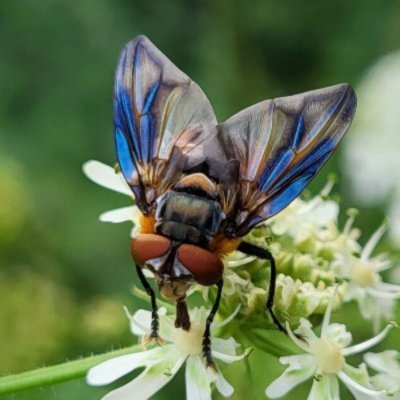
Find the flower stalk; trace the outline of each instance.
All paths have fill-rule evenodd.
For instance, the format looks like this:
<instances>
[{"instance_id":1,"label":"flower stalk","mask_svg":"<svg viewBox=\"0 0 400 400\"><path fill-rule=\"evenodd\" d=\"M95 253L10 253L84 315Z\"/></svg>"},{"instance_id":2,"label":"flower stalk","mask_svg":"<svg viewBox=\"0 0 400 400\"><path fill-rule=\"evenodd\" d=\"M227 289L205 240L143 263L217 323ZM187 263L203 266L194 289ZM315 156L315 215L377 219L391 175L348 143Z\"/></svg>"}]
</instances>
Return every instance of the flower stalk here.
<instances>
[{"instance_id":1,"label":"flower stalk","mask_svg":"<svg viewBox=\"0 0 400 400\"><path fill-rule=\"evenodd\" d=\"M0 377L0 395L17 392L23 390L46 386L81 378L85 376L90 368L102 362L112 358L137 351L142 348L138 345L108 352L100 355L92 356L52 366L40 368L34 370L6 376Z\"/></svg>"}]
</instances>

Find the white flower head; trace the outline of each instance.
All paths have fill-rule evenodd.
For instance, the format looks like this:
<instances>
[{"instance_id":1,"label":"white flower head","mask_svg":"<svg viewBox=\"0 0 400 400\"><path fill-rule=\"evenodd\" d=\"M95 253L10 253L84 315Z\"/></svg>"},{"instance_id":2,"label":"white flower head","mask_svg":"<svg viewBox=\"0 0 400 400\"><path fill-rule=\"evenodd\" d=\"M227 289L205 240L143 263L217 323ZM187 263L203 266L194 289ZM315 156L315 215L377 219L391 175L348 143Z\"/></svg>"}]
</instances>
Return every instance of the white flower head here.
<instances>
[{"instance_id":1,"label":"white flower head","mask_svg":"<svg viewBox=\"0 0 400 400\"><path fill-rule=\"evenodd\" d=\"M336 223L339 213L339 207L337 203L333 201L325 199L333 187L334 181L330 179L320 195L314 197L308 201L298 198L294 201L280 213L273 217L269 223L273 233L280 236L286 234L292 237L295 241L299 242L310 236L319 236L321 229L325 229L333 223Z\"/></svg>"},{"instance_id":2,"label":"white flower head","mask_svg":"<svg viewBox=\"0 0 400 400\"><path fill-rule=\"evenodd\" d=\"M185 331L180 328L175 328L173 319L166 315L166 309L162 307L159 311L160 330L159 334L166 344L137 353L120 356L103 362L89 370L86 381L91 385L98 386L109 384L136 369L144 367L144 371L129 383L107 394L103 400L126 400L134 398L138 400L149 399L172 379L181 367L185 364L186 396L187 400L206 400L211 399L212 386L215 385L216 389L225 397L230 397L235 389L227 382L220 371L207 367L203 359L202 343L205 323L209 311L204 308L194 308L190 313L192 324L190 331ZM241 360L249 353L247 352L240 355L235 354L238 345L233 338L225 339L214 337L212 341L212 354L215 359L226 363L230 363ZM131 316L129 315L131 331L134 335L144 338L149 335L151 330L151 312L140 310ZM219 327L228 322L228 319L218 325L214 323L214 327Z\"/></svg>"},{"instance_id":3,"label":"white flower head","mask_svg":"<svg viewBox=\"0 0 400 400\"><path fill-rule=\"evenodd\" d=\"M117 172L116 169L98 161L90 160L85 163L82 168L85 175L91 180L97 184L106 188L128 196L131 198L131 202L134 201L133 193L126 183L125 179L123 177L121 172ZM120 223L128 221L132 222L134 225L131 232L131 237L135 236L138 232L141 213L137 206L133 204L129 206L111 210L103 213L99 216L101 222Z\"/></svg>"},{"instance_id":4,"label":"white flower head","mask_svg":"<svg viewBox=\"0 0 400 400\"><path fill-rule=\"evenodd\" d=\"M339 399L339 389L338 378L344 383L353 394L357 400L378 399L387 393L383 390L376 390L369 381L365 366L353 367L346 362L346 357L361 352L381 342L393 326L389 325L376 336L362 343L350 346L352 336L346 329L345 325L336 323L330 323L330 318L334 297L333 295L323 319L320 337L313 332L311 323L307 319L302 319L298 328L292 333L289 324L285 324L292 341L305 353L279 358L280 363L288 366L281 376L271 383L266 390L266 395L271 398L282 397L294 387L307 380L314 377L314 380L308 400L330 399L335 400ZM296 334L303 338L298 338Z\"/></svg>"},{"instance_id":5,"label":"white flower head","mask_svg":"<svg viewBox=\"0 0 400 400\"><path fill-rule=\"evenodd\" d=\"M275 305L279 310L292 325L297 325L301 318L297 317L300 315L306 318L314 314L323 314L330 300L335 289L335 286L327 286L321 281L316 286L309 282L302 282L299 280L294 280L289 276L279 274L276 281L276 290ZM345 286L341 285L338 290L340 295L335 297L333 307L334 311L342 305L343 294L345 290Z\"/></svg>"},{"instance_id":6,"label":"white flower head","mask_svg":"<svg viewBox=\"0 0 400 400\"><path fill-rule=\"evenodd\" d=\"M363 317L367 319L372 320L375 331L379 329L380 324L382 320L388 320L392 318L396 300L400 298L400 286L393 284L383 282L380 273L390 268L392 264L388 257L384 254L380 254L376 256L372 256L374 249L385 232L388 224L384 223L376 231L371 237L362 250L359 256L347 251L337 252L332 267L337 277L344 279L348 282L345 297L345 301L355 300L359 305L360 312Z\"/></svg>"},{"instance_id":7,"label":"white flower head","mask_svg":"<svg viewBox=\"0 0 400 400\"><path fill-rule=\"evenodd\" d=\"M364 355L364 359L367 365L378 372L378 373L371 378L375 386L381 388L389 390L395 394L396 394L396 399L400 399L400 353L395 350L387 350L380 353L368 353Z\"/></svg>"},{"instance_id":8,"label":"white flower head","mask_svg":"<svg viewBox=\"0 0 400 400\"><path fill-rule=\"evenodd\" d=\"M330 286L336 281L331 267L336 254L351 254L359 252L361 248L357 240L360 235L360 231L352 226L356 215L354 210L349 211L350 216L343 230L339 229L338 217L339 213L339 206L335 201L326 199L333 185L333 180L329 180L327 184L320 194L308 200L297 199L283 211L270 220L267 224L277 239L272 242L271 249L275 250L278 271L297 279L311 282L317 285L321 279Z\"/></svg>"}]
</instances>

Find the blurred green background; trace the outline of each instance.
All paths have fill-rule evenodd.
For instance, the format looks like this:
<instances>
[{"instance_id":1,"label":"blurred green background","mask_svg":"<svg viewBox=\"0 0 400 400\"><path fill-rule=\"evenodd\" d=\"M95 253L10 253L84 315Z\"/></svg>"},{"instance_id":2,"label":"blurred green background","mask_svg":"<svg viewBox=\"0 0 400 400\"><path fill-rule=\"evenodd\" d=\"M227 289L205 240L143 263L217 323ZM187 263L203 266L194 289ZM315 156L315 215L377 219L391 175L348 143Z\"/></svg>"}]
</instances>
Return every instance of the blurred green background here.
<instances>
[{"instance_id":1,"label":"blurred green background","mask_svg":"<svg viewBox=\"0 0 400 400\"><path fill-rule=\"evenodd\" d=\"M104 210L129 204L129 199L100 188L88 181L81 172L82 163L92 158L111 164L115 162L112 126L112 94L115 65L122 46L135 35L143 32L182 69L198 82L210 99L220 121L242 108L267 98L291 94L346 81L356 86L366 69L381 56L400 47L400 2L391 0L320 1L314 0L299 2L292 0L219 1L169 0L152 1L104 0L73 2L61 0L1 1L0 6L0 373L12 373L132 344L121 305L126 304L131 310L141 304L130 295L130 288L136 279L129 252L129 224L109 225L98 222L97 217ZM96 399L109 390L88 388L82 380L5 397L11 399ZM257 368L260 353L253 356L254 381L250 382L240 368L231 368L230 376L243 376L242 388L233 398L261 399L267 383L280 372L273 358L268 367ZM363 209L357 222L364 232L363 241L377 227L384 215L384 208ZM183 398L183 377L179 376L156 399ZM329 171L339 171L340 154L336 154L312 186L314 193L323 186ZM345 314L346 321L352 321L358 338L365 338L369 333L364 330L355 308ZM343 180L336 188L345 207L351 205L350 189ZM306 387L293 392L290 398L305 398Z\"/></svg>"}]
</instances>

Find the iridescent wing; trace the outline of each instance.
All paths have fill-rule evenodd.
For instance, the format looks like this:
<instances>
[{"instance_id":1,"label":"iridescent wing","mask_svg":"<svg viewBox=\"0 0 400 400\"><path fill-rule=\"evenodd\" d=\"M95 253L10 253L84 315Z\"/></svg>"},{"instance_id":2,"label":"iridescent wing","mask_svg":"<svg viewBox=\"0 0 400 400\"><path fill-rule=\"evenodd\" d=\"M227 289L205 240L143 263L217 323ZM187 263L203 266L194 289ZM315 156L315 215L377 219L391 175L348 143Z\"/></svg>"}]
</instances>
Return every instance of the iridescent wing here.
<instances>
[{"instance_id":1,"label":"iridescent wing","mask_svg":"<svg viewBox=\"0 0 400 400\"><path fill-rule=\"evenodd\" d=\"M278 213L295 199L314 177L334 150L350 125L355 111L356 99L354 92L348 84L338 85L293 96L264 101L238 113L219 126L218 139L225 151L227 159L239 160L239 175L236 187L225 190L225 211L230 222L230 229L233 235L242 236L259 223Z\"/></svg>"},{"instance_id":2,"label":"iridescent wing","mask_svg":"<svg viewBox=\"0 0 400 400\"><path fill-rule=\"evenodd\" d=\"M134 193L138 206L146 215L153 209L156 198L176 181L182 172L201 162L204 156L201 145L210 135L215 134L217 123L211 105L198 85L193 82L181 71L144 36L139 36L125 46L122 52L116 74L114 105L114 123L116 148L120 167L127 182Z\"/></svg>"}]
</instances>

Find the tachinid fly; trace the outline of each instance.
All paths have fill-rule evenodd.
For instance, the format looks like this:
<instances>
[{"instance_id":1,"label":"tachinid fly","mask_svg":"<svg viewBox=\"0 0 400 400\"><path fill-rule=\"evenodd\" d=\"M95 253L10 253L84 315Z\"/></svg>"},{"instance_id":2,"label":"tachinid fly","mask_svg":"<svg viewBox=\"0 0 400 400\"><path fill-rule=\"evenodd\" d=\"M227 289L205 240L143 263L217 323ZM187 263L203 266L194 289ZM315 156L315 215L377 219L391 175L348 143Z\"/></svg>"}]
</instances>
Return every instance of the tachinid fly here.
<instances>
[{"instance_id":1,"label":"tachinid fly","mask_svg":"<svg viewBox=\"0 0 400 400\"><path fill-rule=\"evenodd\" d=\"M297 197L317 173L334 150L348 128L355 112L356 100L354 92L349 84L341 84L292 96L263 101L240 112L219 125L210 104L198 85L181 71L144 36L139 36L129 43L122 51L116 75L114 106L115 141L120 168L136 199L137 205L142 213L140 232L132 241L131 250L140 280L151 298L152 308L152 339L158 340L158 319L155 295L141 268L147 268L153 272L162 295L177 304L176 326L187 330L191 327L185 300L186 293L191 284L217 285L218 292L206 324L203 341L203 351L208 365L212 365L210 346L210 325L219 306L223 284L223 256L235 250L269 260L271 268L269 291L266 307L272 319L279 329L285 331L273 312L276 270L273 256L269 251L241 240L253 227L281 211Z\"/></svg>"}]
</instances>

